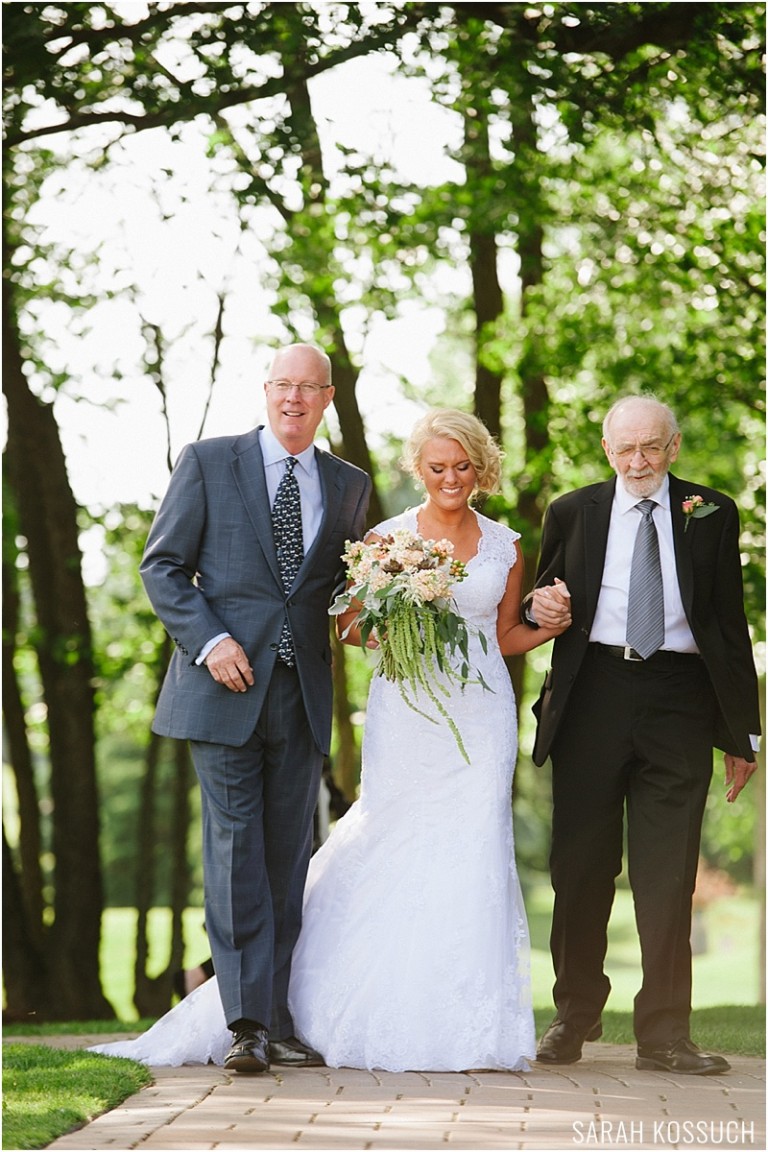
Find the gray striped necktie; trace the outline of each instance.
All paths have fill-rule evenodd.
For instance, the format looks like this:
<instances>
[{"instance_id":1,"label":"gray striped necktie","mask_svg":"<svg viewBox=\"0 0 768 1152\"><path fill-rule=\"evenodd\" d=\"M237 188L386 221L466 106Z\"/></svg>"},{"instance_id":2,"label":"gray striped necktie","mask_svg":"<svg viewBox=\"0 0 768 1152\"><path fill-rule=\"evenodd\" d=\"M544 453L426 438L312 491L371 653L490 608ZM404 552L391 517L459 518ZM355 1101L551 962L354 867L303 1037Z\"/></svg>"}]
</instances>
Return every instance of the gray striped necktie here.
<instances>
[{"instance_id":1,"label":"gray striped necktie","mask_svg":"<svg viewBox=\"0 0 768 1152\"><path fill-rule=\"evenodd\" d=\"M635 540L630 573L626 641L639 655L646 659L661 647L664 641L664 611L663 588L658 538L652 512L657 502L647 499L635 505L643 516Z\"/></svg>"},{"instance_id":2,"label":"gray striped necktie","mask_svg":"<svg viewBox=\"0 0 768 1152\"><path fill-rule=\"evenodd\" d=\"M300 492L294 470L298 460L290 455L286 460L286 469L277 489L272 509L273 530L279 566L285 594L290 591L304 558ZM287 618L284 623L278 649L278 657L289 666L293 666L296 658Z\"/></svg>"}]
</instances>

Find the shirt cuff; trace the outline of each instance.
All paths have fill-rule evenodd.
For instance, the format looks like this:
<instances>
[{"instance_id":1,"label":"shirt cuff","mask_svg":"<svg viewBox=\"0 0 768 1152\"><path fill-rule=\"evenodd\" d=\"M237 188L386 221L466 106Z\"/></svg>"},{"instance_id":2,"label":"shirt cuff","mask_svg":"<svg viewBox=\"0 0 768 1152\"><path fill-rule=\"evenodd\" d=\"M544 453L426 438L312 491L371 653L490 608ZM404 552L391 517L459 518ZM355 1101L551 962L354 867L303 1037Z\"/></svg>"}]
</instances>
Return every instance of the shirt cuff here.
<instances>
[{"instance_id":1,"label":"shirt cuff","mask_svg":"<svg viewBox=\"0 0 768 1152\"><path fill-rule=\"evenodd\" d=\"M229 637L231 634L227 632L224 632L219 634L205 644L195 661L195 664L199 665L203 664L207 656L218 643L225 638Z\"/></svg>"},{"instance_id":2,"label":"shirt cuff","mask_svg":"<svg viewBox=\"0 0 768 1152\"><path fill-rule=\"evenodd\" d=\"M528 599L523 602L522 607L522 615L525 623L534 628L538 628L539 626L534 614L532 604L532 600Z\"/></svg>"}]
</instances>

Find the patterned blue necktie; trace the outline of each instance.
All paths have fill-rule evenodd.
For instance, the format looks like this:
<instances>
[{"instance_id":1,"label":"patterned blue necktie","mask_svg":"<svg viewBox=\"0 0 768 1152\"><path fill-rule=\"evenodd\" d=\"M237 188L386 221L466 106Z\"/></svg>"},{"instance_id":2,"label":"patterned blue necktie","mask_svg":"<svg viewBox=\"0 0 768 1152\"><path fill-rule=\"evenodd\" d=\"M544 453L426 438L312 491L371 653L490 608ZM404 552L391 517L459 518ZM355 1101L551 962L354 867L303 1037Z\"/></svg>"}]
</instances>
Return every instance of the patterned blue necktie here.
<instances>
[{"instance_id":1,"label":"patterned blue necktie","mask_svg":"<svg viewBox=\"0 0 768 1152\"><path fill-rule=\"evenodd\" d=\"M290 591L304 558L300 494L298 482L294 474L297 458L290 456L286 460L286 468L277 490L272 510L273 530L279 566L285 594ZM284 623L278 649L278 657L289 666L294 666L295 654L287 618Z\"/></svg>"},{"instance_id":2,"label":"patterned blue necktie","mask_svg":"<svg viewBox=\"0 0 768 1152\"><path fill-rule=\"evenodd\" d=\"M629 589L626 642L645 660L661 647L664 641L664 610L663 587L657 531L653 518L653 511L656 501L646 499L636 505L642 516L635 542L631 565Z\"/></svg>"}]
</instances>

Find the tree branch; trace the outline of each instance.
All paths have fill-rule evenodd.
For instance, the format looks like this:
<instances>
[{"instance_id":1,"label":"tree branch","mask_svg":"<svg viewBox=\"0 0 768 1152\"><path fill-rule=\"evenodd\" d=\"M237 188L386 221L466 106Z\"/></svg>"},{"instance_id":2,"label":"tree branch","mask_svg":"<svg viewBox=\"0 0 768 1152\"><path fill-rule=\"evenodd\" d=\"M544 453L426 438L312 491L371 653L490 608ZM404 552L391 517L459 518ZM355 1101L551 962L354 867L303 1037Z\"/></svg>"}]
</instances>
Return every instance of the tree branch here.
<instances>
[{"instance_id":1,"label":"tree branch","mask_svg":"<svg viewBox=\"0 0 768 1152\"><path fill-rule=\"evenodd\" d=\"M671 52L683 48L695 37L700 16L711 27L725 10L733 10L736 16L742 4L718 5L719 12L714 14L710 3L669 3L665 4L643 4L638 15L628 13L623 4L559 5L559 9L572 7L575 18L578 11L579 23L570 26L560 22L547 29L547 36L560 54L573 53L581 55L601 52L614 60L619 60L641 47L651 44ZM508 29L520 29L523 4L457 3L451 6L467 18L482 19ZM536 18L526 17L534 30Z\"/></svg>"},{"instance_id":2,"label":"tree branch","mask_svg":"<svg viewBox=\"0 0 768 1152\"><path fill-rule=\"evenodd\" d=\"M7 134L5 143L8 149L43 137L109 123L119 123L140 131L189 121L200 115L214 117L219 113L233 107L283 94L286 84L286 77L268 80L261 86L245 86L229 93L216 90L212 96L190 97L183 105L170 101L166 105L151 112L136 114L125 109L121 111L96 112L86 108L70 115L62 123L45 125L26 131L22 129ZM396 26L387 25L361 40L348 44L316 62L305 64L298 77L291 77L293 83L300 79L306 82L319 75L350 60L391 46L417 20L414 13L405 12ZM125 97L135 98L128 88Z\"/></svg>"}]
</instances>

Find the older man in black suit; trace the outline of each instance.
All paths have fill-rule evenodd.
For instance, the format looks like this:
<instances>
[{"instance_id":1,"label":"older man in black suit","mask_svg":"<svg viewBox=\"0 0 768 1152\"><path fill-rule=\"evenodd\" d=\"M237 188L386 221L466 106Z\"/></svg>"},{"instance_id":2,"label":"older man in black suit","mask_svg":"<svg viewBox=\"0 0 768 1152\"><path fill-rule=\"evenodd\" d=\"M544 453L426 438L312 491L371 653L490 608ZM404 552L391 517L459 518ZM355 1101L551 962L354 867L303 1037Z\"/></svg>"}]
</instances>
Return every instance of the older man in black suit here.
<instances>
[{"instance_id":1,"label":"older man in black suit","mask_svg":"<svg viewBox=\"0 0 768 1152\"><path fill-rule=\"evenodd\" d=\"M141 572L150 600L176 647L159 699L153 728L159 734L189 740L202 795L206 923L225 1016L235 1036L224 1066L239 1072L258 1074L273 1064L322 1065L322 1058L295 1038L287 1000L291 955L300 929L302 901L323 759L329 750L332 716L331 656L328 609L334 590L343 586L342 553L347 539L361 538L372 484L366 473L314 446L314 436L334 393L328 356L314 346L296 343L276 353L266 386L268 425L243 434L196 442L183 449L148 538Z\"/></svg>"},{"instance_id":2,"label":"older man in black suit","mask_svg":"<svg viewBox=\"0 0 768 1152\"><path fill-rule=\"evenodd\" d=\"M713 746L724 750L727 800L734 801L754 771L759 726L758 685L743 604L738 515L734 501L719 492L669 474L682 440L674 413L649 395L621 399L604 418L602 446L617 477L567 494L552 503L545 518L537 580L539 587L564 579L571 597L573 626L555 640L551 669L534 710L538 720L533 760L540 765L551 755L553 774L553 827L550 865L555 898L551 938L557 1014L539 1045L538 1060L563 1065L580 1059L583 1041L600 1036L600 1015L611 988L603 968L615 880L622 868L624 809L626 804L629 874L642 953L643 980L634 1011L638 1067L696 1075L727 1071L724 1058L701 1052L691 1040L691 911L704 809L711 777ZM526 623L548 623L546 599L539 590L522 606Z\"/></svg>"}]
</instances>

